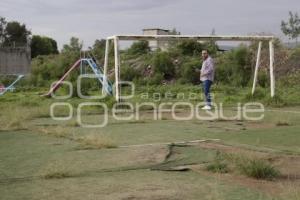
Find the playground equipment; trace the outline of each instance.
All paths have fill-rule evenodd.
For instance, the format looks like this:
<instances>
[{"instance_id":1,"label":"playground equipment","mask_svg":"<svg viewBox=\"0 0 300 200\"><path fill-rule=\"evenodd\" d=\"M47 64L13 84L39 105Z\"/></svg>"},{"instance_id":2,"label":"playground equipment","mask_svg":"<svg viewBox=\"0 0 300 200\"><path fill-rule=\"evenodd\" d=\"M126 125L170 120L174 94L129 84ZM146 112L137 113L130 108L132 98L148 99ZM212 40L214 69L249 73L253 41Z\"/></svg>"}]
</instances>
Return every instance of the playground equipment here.
<instances>
[{"instance_id":1,"label":"playground equipment","mask_svg":"<svg viewBox=\"0 0 300 200\"><path fill-rule=\"evenodd\" d=\"M256 63L252 90L252 94L254 94L257 81L258 72L260 60L261 49L262 45L262 41L266 41L269 42L270 62L270 67L269 65L270 73L270 87L271 97L274 97L275 93L275 89L274 66L274 36L228 36L206 35L116 35L107 38L106 43L105 55L104 70L104 78L107 74L108 62L108 58L110 41L113 41L114 47L115 71L115 85L114 83L115 91L115 97L118 102L121 100L120 73L120 62L119 41L122 40L132 41L136 40L161 41L176 41L180 39L194 39L198 41L212 41L210 40L217 41L258 41L259 44Z\"/></svg>"},{"instance_id":2,"label":"playground equipment","mask_svg":"<svg viewBox=\"0 0 300 200\"><path fill-rule=\"evenodd\" d=\"M112 95L113 93L112 85L110 81L108 80L106 75L104 76L103 70L97 64L94 60L93 58L82 58L78 60L68 69L68 70L58 81L53 84L48 92L44 96L50 97L52 93L53 93L61 86L63 82L72 71L80 66L80 73L83 74L83 65L86 64L91 68L96 77L102 85L103 86L103 90L102 91L109 95Z\"/></svg>"},{"instance_id":3,"label":"playground equipment","mask_svg":"<svg viewBox=\"0 0 300 200\"><path fill-rule=\"evenodd\" d=\"M9 91L13 91L15 89L14 87L16 83L24 77L24 75L18 75L16 79L7 87L4 87L6 86L0 88L0 96L4 95L5 93Z\"/></svg>"}]
</instances>

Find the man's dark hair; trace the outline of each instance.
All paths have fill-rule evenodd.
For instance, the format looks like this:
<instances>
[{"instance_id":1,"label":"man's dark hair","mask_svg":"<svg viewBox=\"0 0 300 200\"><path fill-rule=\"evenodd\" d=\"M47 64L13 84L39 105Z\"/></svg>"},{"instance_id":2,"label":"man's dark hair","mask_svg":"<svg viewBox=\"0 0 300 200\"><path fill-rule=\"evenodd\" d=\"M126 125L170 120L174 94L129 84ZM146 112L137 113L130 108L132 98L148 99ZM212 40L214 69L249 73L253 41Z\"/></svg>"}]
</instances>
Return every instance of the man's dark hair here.
<instances>
[{"instance_id":1,"label":"man's dark hair","mask_svg":"<svg viewBox=\"0 0 300 200\"><path fill-rule=\"evenodd\" d=\"M202 51L205 51L209 54L210 53L208 49L202 49Z\"/></svg>"}]
</instances>

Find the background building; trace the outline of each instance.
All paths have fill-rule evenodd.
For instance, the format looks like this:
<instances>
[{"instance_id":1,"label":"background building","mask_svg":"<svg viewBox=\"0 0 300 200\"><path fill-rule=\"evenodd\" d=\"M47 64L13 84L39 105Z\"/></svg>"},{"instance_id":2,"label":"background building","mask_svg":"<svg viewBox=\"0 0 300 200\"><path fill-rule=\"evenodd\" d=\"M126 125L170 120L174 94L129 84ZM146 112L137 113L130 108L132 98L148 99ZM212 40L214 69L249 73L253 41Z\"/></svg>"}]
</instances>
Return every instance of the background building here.
<instances>
[{"instance_id":1,"label":"background building","mask_svg":"<svg viewBox=\"0 0 300 200\"><path fill-rule=\"evenodd\" d=\"M148 29L143 29L143 35L170 35L171 30L156 28L146 28ZM159 48L162 50L167 50L169 43L168 41L158 40L152 40L154 41L149 41L149 45L152 50Z\"/></svg>"},{"instance_id":2,"label":"background building","mask_svg":"<svg viewBox=\"0 0 300 200\"><path fill-rule=\"evenodd\" d=\"M0 48L0 74L3 75L21 74L25 75L30 73L31 53L30 48L28 47L20 47L16 48L10 47L2 47L4 48Z\"/></svg>"}]
</instances>

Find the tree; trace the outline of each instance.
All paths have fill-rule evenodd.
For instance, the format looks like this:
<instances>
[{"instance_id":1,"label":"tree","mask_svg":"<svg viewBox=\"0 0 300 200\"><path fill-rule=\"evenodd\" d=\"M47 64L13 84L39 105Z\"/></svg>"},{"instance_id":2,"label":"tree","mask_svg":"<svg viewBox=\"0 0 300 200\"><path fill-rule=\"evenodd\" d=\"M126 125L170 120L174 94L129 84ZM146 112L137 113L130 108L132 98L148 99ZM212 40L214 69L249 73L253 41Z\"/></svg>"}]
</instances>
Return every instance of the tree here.
<instances>
[{"instance_id":1,"label":"tree","mask_svg":"<svg viewBox=\"0 0 300 200\"><path fill-rule=\"evenodd\" d=\"M31 33L28 29L27 29L25 24L21 24L18 22L17 21L7 22L5 18L0 16L0 45L11 46L16 46L14 45L23 46L28 45Z\"/></svg>"},{"instance_id":2,"label":"tree","mask_svg":"<svg viewBox=\"0 0 300 200\"><path fill-rule=\"evenodd\" d=\"M168 52L164 52L158 51L157 52L156 51L152 60L152 64L154 67L155 74L162 74L164 79L169 79L174 77L175 75L175 67L172 61L172 59Z\"/></svg>"},{"instance_id":3,"label":"tree","mask_svg":"<svg viewBox=\"0 0 300 200\"><path fill-rule=\"evenodd\" d=\"M281 29L284 34L290 38L288 39L295 39L297 45L298 40L297 40L300 34L300 19L297 13L293 14L290 10L289 14L289 18L288 22L282 21L281 24Z\"/></svg>"},{"instance_id":4,"label":"tree","mask_svg":"<svg viewBox=\"0 0 300 200\"><path fill-rule=\"evenodd\" d=\"M217 52L219 48L217 44L215 39L211 38L206 44L206 49L211 53L209 54L215 55ZM214 27L211 32L211 36L216 36L216 31Z\"/></svg>"},{"instance_id":5,"label":"tree","mask_svg":"<svg viewBox=\"0 0 300 200\"><path fill-rule=\"evenodd\" d=\"M81 55L81 51L83 46L82 42L80 42L79 38L73 37L70 40L69 44L67 44L63 45L62 53L60 55L62 58L62 63L61 63L64 68L65 73L69 68L70 66L74 64L75 61L79 59ZM71 82L76 82L79 72L77 71L70 74L70 78ZM76 86L75 85L74 90L76 90ZM75 92L76 94L78 93L76 92Z\"/></svg>"},{"instance_id":6,"label":"tree","mask_svg":"<svg viewBox=\"0 0 300 200\"><path fill-rule=\"evenodd\" d=\"M99 62L102 63L105 53L106 41L105 39L98 40L97 38L94 43L92 49L92 53ZM111 46L112 48L112 45Z\"/></svg>"},{"instance_id":7,"label":"tree","mask_svg":"<svg viewBox=\"0 0 300 200\"><path fill-rule=\"evenodd\" d=\"M83 43L81 42L79 42L79 38L73 37L71 37L70 42L70 44L65 44L63 47L62 53L63 52L80 52L83 46Z\"/></svg>"},{"instance_id":8,"label":"tree","mask_svg":"<svg viewBox=\"0 0 300 200\"><path fill-rule=\"evenodd\" d=\"M6 25L4 33L5 36L4 45L18 45L22 46L27 45L29 41L29 37L31 34L32 33L28 30L27 29L25 24L20 24L20 23L16 21L11 21L13 22L8 22Z\"/></svg>"},{"instance_id":9,"label":"tree","mask_svg":"<svg viewBox=\"0 0 300 200\"><path fill-rule=\"evenodd\" d=\"M197 40L193 39L185 39L183 40L177 44L177 48L183 56L184 55L192 56L195 55L200 55L201 51L205 48L203 44L199 43Z\"/></svg>"},{"instance_id":10,"label":"tree","mask_svg":"<svg viewBox=\"0 0 300 200\"><path fill-rule=\"evenodd\" d=\"M182 34L178 31L177 30L175 27L168 33L171 35L179 35Z\"/></svg>"},{"instance_id":11,"label":"tree","mask_svg":"<svg viewBox=\"0 0 300 200\"><path fill-rule=\"evenodd\" d=\"M201 68L202 63L198 60L200 59L196 57L194 57L185 61L180 68L180 74L181 78L180 82L183 83L190 83L195 84L199 83L199 73L195 73L195 70Z\"/></svg>"},{"instance_id":12,"label":"tree","mask_svg":"<svg viewBox=\"0 0 300 200\"><path fill-rule=\"evenodd\" d=\"M175 40L170 40L169 42L168 40L168 45L169 49L172 48L176 47L177 43L177 41ZM170 32L169 30L169 34L172 35L181 35L181 33L174 27Z\"/></svg>"},{"instance_id":13,"label":"tree","mask_svg":"<svg viewBox=\"0 0 300 200\"><path fill-rule=\"evenodd\" d=\"M58 54L59 53L57 45L57 42L53 39L48 37L47 39L50 41L52 48L52 52L50 53L54 54Z\"/></svg>"},{"instance_id":14,"label":"tree","mask_svg":"<svg viewBox=\"0 0 300 200\"><path fill-rule=\"evenodd\" d=\"M128 50L128 53L131 55L139 55L146 54L150 52L150 49L148 41L147 41L141 40L143 41L135 42L134 42Z\"/></svg>"},{"instance_id":15,"label":"tree","mask_svg":"<svg viewBox=\"0 0 300 200\"><path fill-rule=\"evenodd\" d=\"M31 43L31 54L32 58L33 58L39 55L45 55L54 54L58 54L57 43L54 39L48 37L36 35L35 34L32 38Z\"/></svg>"}]
</instances>

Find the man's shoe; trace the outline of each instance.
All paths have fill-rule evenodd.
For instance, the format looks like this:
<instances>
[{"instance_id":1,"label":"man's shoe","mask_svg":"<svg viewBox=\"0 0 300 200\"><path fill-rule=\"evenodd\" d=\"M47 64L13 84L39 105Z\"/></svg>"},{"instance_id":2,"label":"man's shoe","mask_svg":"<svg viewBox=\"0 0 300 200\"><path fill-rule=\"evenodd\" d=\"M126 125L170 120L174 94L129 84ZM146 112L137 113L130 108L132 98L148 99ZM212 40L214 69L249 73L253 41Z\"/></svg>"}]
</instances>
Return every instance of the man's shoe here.
<instances>
[{"instance_id":1,"label":"man's shoe","mask_svg":"<svg viewBox=\"0 0 300 200\"><path fill-rule=\"evenodd\" d=\"M211 106L207 105L203 107L202 106L202 110L211 110L212 109Z\"/></svg>"}]
</instances>

